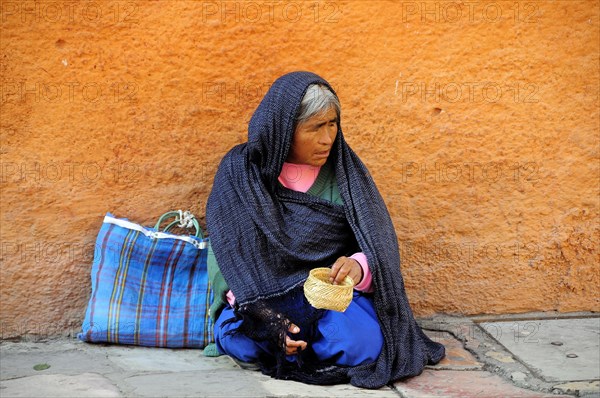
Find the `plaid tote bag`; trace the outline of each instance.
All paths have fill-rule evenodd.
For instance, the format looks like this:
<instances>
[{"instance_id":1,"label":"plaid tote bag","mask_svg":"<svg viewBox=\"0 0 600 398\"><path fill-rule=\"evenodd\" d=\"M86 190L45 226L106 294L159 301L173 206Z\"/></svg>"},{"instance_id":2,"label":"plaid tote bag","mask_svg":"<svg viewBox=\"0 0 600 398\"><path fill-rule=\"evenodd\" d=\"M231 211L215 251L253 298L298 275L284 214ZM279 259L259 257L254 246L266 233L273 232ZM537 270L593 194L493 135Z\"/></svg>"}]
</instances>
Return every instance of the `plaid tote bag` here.
<instances>
[{"instance_id":1,"label":"plaid tote bag","mask_svg":"<svg viewBox=\"0 0 600 398\"><path fill-rule=\"evenodd\" d=\"M203 348L213 341L213 325L209 315L209 308L212 301L212 292L209 285L207 267L208 238L202 238L198 223L189 212L179 212L179 216L162 232L158 229L165 216L175 212L165 213L154 228L145 227L107 213L97 238L91 274L92 290L81 331L78 336L82 341L161 347L184 347ZM173 226L187 227L196 226L196 235L177 235L166 232Z\"/></svg>"}]
</instances>

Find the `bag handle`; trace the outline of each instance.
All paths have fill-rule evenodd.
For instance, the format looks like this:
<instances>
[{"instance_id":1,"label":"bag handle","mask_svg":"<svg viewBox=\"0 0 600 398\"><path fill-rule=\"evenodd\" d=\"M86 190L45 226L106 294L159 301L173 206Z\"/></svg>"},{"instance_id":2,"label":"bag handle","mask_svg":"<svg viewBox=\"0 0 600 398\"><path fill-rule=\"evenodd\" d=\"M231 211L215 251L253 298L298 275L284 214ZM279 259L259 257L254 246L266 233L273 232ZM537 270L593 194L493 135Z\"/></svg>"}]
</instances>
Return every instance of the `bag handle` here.
<instances>
[{"instance_id":1,"label":"bag handle","mask_svg":"<svg viewBox=\"0 0 600 398\"><path fill-rule=\"evenodd\" d=\"M194 236L203 239L203 234L198 222L194 215L188 211L177 210L179 211L170 211L162 215L158 220L154 228L158 231L160 230L160 226L164 221L169 219L175 216L175 220L171 222L164 228L164 232L167 232L171 229L176 226L186 228L190 228L194 227L196 231Z\"/></svg>"}]
</instances>

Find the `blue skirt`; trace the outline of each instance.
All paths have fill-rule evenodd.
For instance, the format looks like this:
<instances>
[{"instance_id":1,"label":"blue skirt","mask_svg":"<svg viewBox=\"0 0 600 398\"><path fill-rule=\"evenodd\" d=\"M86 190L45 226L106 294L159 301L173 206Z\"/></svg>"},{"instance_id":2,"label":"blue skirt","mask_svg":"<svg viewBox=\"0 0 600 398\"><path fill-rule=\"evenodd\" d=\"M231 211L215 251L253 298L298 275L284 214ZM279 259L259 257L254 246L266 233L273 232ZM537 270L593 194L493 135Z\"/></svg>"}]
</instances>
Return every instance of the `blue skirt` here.
<instances>
[{"instance_id":1,"label":"blue skirt","mask_svg":"<svg viewBox=\"0 0 600 398\"><path fill-rule=\"evenodd\" d=\"M317 324L315 333L309 341L303 331L297 334L289 334L293 340L303 340L308 342L308 349L312 350L319 361L333 363L337 365L354 366L374 362L380 354L384 341L371 298L358 292L354 292L353 300L345 312L327 311ZM243 362L256 362L260 356L265 354L274 355L271 348L267 342L255 341L240 333L226 335L227 332L238 328L242 321L233 322L223 325L225 321L235 317L231 307L227 306L222 312L215 324L214 331L215 341L218 351L222 354L231 356ZM287 360L294 361L296 356L288 356Z\"/></svg>"}]
</instances>

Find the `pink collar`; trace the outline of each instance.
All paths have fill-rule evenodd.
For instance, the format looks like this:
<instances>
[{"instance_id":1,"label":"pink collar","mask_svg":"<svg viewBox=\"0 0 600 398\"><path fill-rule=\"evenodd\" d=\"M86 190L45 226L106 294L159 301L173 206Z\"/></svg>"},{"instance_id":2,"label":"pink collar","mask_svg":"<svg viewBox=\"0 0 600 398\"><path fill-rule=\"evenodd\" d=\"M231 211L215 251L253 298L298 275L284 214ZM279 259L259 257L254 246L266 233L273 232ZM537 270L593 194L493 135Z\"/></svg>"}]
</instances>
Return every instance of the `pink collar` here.
<instances>
[{"instance_id":1,"label":"pink collar","mask_svg":"<svg viewBox=\"0 0 600 398\"><path fill-rule=\"evenodd\" d=\"M284 162L280 175L278 179L286 188L306 193L314 183L317 177L321 167L320 166L316 166L301 164L296 164Z\"/></svg>"}]
</instances>

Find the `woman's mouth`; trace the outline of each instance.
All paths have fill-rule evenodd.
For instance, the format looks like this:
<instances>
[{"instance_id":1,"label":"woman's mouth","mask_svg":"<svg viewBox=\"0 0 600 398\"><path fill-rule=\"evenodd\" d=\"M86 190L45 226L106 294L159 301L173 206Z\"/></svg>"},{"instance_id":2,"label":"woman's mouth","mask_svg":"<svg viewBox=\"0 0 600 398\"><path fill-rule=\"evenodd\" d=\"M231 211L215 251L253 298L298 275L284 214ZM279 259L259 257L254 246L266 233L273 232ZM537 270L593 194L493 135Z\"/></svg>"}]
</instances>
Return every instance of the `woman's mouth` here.
<instances>
[{"instance_id":1,"label":"woman's mouth","mask_svg":"<svg viewBox=\"0 0 600 398\"><path fill-rule=\"evenodd\" d=\"M315 156L320 158L321 157L328 157L330 151L328 150L324 151L315 153Z\"/></svg>"}]
</instances>

